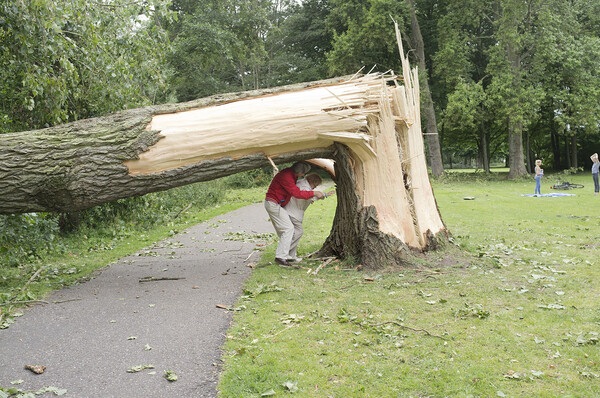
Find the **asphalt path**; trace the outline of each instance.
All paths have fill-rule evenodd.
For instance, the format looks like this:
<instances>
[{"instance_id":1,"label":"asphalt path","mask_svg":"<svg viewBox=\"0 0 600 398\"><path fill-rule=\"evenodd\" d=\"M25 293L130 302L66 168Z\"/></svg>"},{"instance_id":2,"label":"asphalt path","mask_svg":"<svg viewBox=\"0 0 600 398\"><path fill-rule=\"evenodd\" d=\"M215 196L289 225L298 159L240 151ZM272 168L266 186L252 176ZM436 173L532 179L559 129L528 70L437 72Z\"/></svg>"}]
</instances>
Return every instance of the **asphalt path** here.
<instances>
[{"instance_id":1,"label":"asphalt path","mask_svg":"<svg viewBox=\"0 0 600 398\"><path fill-rule=\"evenodd\" d=\"M49 304L33 306L9 328L0 331L0 387L16 387L25 391L36 391L44 387L52 386L67 390L66 397L86 398L215 397L221 362L221 348L232 319L232 312L217 306L232 307L242 292L242 285L251 272L250 264L260 258L255 235L275 232L261 203L245 207L202 223L121 260L100 271L90 280L56 292L47 299ZM25 369L24 365L44 365L46 371L39 375ZM164 370L172 370L178 377L178 381L170 382L164 377ZM153 369L130 373L129 368L153 364ZM141 282L147 278L184 278ZM10 383L22 379L20 385Z\"/></svg>"}]
</instances>

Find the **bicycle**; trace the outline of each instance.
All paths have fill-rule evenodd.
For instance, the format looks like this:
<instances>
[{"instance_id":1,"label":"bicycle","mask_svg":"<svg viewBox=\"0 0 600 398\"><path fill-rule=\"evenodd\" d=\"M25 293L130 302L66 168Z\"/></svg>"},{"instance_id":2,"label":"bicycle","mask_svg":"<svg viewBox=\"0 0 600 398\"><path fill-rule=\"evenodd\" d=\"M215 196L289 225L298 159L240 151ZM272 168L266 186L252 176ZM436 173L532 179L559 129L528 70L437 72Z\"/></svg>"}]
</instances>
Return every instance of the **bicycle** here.
<instances>
[{"instance_id":1,"label":"bicycle","mask_svg":"<svg viewBox=\"0 0 600 398\"><path fill-rule=\"evenodd\" d=\"M567 181L560 182L560 181L556 184L551 186L550 188L553 189L564 190L568 190L578 188L582 188L585 186L581 184L574 184Z\"/></svg>"}]
</instances>

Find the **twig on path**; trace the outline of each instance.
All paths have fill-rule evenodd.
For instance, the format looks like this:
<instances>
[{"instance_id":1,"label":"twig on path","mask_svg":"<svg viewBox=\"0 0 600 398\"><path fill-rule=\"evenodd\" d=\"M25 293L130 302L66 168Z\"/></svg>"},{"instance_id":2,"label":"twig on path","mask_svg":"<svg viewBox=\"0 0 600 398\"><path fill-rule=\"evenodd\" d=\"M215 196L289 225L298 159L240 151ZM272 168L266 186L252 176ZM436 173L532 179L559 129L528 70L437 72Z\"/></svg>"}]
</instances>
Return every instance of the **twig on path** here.
<instances>
[{"instance_id":1,"label":"twig on path","mask_svg":"<svg viewBox=\"0 0 600 398\"><path fill-rule=\"evenodd\" d=\"M9 305L22 304L39 303L44 304L50 304L50 302L42 300L27 300L25 301L12 301L8 302L0 303L0 306L5 306Z\"/></svg>"},{"instance_id":2,"label":"twig on path","mask_svg":"<svg viewBox=\"0 0 600 398\"><path fill-rule=\"evenodd\" d=\"M410 330L416 332L423 332L427 335L433 337L439 338L443 340L447 339L442 336L433 334L428 331L429 330L424 329L412 328L414 327L407 326L395 321L387 321L389 322L385 322L377 324L367 324L363 326L374 327L383 326L388 324L392 324L404 329Z\"/></svg>"},{"instance_id":3,"label":"twig on path","mask_svg":"<svg viewBox=\"0 0 600 398\"><path fill-rule=\"evenodd\" d=\"M145 278L140 278L139 281L140 283L147 282L159 281L168 280L178 280L185 279L185 277L143 277Z\"/></svg>"},{"instance_id":4,"label":"twig on path","mask_svg":"<svg viewBox=\"0 0 600 398\"><path fill-rule=\"evenodd\" d=\"M244 261L248 261L250 257L254 254L255 251L253 249L249 255L248 255Z\"/></svg>"},{"instance_id":5,"label":"twig on path","mask_svg":"<svg viewBox=\"0 0 600 398\"><path fill-rule=\"evenodd\" d=\"M224 253L226 252L241 251L243 247L238 248L240 249L233 249L225 250L221 251Z\"/></svg>"},{"instance_id":6,"label":"twig on path","mask_svg":"<svg viewBox=\"0 0 600 398\"><path fill-rule=\"evenodd\" d=\"M83 300L80 298L72 298L74 299L69 299L57 301L52 301L53 304L68 303L66 302L78 301Z\"/></svg>"}]
</instances>

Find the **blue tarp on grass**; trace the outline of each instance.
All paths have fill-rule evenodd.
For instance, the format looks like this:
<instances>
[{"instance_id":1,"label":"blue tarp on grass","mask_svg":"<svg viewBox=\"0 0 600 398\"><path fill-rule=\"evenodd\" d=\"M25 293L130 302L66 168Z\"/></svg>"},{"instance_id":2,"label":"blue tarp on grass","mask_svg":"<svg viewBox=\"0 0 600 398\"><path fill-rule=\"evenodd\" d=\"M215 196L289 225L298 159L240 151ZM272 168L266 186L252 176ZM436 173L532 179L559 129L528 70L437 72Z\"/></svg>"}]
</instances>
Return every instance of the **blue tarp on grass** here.
<instances>
[{"instance_id":1,"label":"blue tarp on grass","mask_svg":"<svg viewBox=\"0 0 600 398\"><path fill-rule=\"evenodd\" d=\"M545 194L537 195L538 197L557 197L572 196L576 196L575 194L559 193L548 193L550 194ZM531 197L535 197L536 195L532 194L523 194L520 196Z\"/></svg>"}]
</instances>

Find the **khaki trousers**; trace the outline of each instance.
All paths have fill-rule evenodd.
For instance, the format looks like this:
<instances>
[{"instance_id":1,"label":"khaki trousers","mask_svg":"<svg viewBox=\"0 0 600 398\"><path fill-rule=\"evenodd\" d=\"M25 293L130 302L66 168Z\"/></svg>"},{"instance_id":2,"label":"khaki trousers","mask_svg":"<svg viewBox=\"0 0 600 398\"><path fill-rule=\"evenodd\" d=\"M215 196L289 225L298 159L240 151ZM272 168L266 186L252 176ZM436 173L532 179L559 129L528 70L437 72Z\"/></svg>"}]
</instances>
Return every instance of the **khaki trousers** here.
<instances>
[{"instance_id":1,"label":"khaki trousers","mask_svg":"<svg viewBox=\"0 0 600 398\"><path fill-rule=\"evenodd\" d=\"M294 227L294 231L292 239L290 246L288 259L297 259L297 248L300 240L303 234L303 224L302 226L303 220L301 219L299 220L294 217L290 216L290 220Z\"/></svg>"},{"instance_id":2,"label":"khaki trousers","mask_svg":"<svg viewBox=\"0 0 600 398\"><path fill-rule=\"evenodd\" d=\"M278 204L267 200L264 201L264 206L267 212L279 238L279 242L276 251L275 258L288 259L295 228L287 211Z\"/></svg>"}]
</instances>

